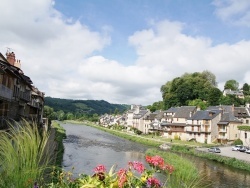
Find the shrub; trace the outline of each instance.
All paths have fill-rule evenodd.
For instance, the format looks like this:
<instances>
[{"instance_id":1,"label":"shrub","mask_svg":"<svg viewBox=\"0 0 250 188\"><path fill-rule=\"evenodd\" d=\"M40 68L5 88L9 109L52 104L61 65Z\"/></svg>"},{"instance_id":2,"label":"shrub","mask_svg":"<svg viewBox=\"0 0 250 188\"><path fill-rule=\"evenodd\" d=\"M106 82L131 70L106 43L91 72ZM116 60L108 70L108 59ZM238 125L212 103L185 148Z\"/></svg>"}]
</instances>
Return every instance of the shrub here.
<instances>
[{"instance_id":1,"label":"shrub","mask_svg":"<svg viewBox=\"0 0 250 188\"><path fill-rule=\"evenodd\" d=\"M235 145L242 145L243 144L242 140L238 139L237 139L232 143Z\"/></svg>"}]
</instances>

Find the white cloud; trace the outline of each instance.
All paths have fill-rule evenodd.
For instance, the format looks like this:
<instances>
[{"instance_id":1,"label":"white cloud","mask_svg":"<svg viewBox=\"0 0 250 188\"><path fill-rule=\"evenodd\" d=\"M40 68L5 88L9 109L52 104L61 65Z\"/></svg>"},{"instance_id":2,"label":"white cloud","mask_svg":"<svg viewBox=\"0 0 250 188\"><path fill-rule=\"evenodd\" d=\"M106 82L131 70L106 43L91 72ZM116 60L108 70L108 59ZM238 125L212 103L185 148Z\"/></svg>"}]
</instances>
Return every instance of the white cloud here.
<instances>
[{"instance_id":1,"label":"white cloud","mask_svg":"<svg viewBox=\"0 0 250 188\"><path fill-rule=\"evenodd\" d=\"M111 27L104 27L102 32L91 31L88 27L79 22L71 18L66 18L53 7L53 1L49 0L44 0L36 1L28 0L20 2L12 0L4 0L1 4L0 10L1 14L0 23L1 27L0 34L0 48L2 53L6 52L6 47L12 48L16 54L17 59L21 59L22 67L25 74L29 76L40 90L45 92L46 96L75 99L86 99L105 100L112 103L142 104L145 105L161 100L160 86L169 81L187 72L191 73L197 71L208 70L215 74L220 85L230 79L235 79L240 83L246 82L250 83L250 74L247 70L250 60L250 55L248 51L250 45L250 41L240 41L234 44L221 44L216 46L212 46L212 39L206 38L201 36L193 37L184 34L182 30L185 24L178 22L171 22L167 20L160 22L151 22L150 28L144 30L138 31L128 38L129 42L135 49L138 55L136 62L131 65L124 65L114 60L111 60L99 55L92 55L97 51L101 51L105 46L110 44L111 40L109 36L109 32L113 32Z\"/></svg>"},{"instance_id":2,"label":"white cloud","mask_svg":"<svg viewBox=\"0 0 250 188\"><path fill-rule=\"evenodd\" d=\"M129 40L131 44L135 46L138 54L137 66L144 66L157 67L161 68L161 71L165 73L165 80L171 80L176 77L181 76L184 72L192 73L197 71L200 72L204 70L208 70L215 74L220 85L230 79L234 79L241 83L246 82L250 83L250 80L244 79L250 60L250 55L249 51L250 47L250 41L241 41L230 45L225 43L220 45L212 46L212 42L211 39L200 37L193 37L183 34L181 29L175 29L180 27L181 23L175 22L164 21L154 25L153 28L135 33ZM171 31L172 27L174 31Z\"/></svg>"},{"instance_id":3,"label":"white cloud","mask_svg":"<svg viewBox=\"0 0 250 188\"><path fill-rule=\"evenodd\" d=\"M248 0L214 0L213 4L215 5L217 9L216 8L215 14L222 20L233 24L245 26L250 27L250 1Z\"/></svg>"}]
</instances>

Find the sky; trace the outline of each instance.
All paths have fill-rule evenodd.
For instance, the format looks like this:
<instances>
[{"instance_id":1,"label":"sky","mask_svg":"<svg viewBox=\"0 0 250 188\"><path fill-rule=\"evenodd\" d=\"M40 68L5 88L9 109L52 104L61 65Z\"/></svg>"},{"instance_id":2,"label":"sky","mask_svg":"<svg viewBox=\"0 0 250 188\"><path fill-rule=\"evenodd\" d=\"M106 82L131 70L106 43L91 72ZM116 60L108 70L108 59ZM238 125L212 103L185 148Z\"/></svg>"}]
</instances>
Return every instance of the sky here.
<instances>
[{"instance_id":1,"label":"sky","mask_svg":"<svg viewBox=\"0 0 250 188\"><path fill-rule=\"evenodd\" d=\"M233 79L238 82L241 88L245 82L250 84L250 0L244 0L113 0L1 0L0 13L0 51L4 56L8 49L14 52L17 59L21 61L21 68L26 76L30 77L34 85L47 96L66 99L97 100L103 100L116 104L133 104L150 105L155 102L162 101L162 96L160 90L161 86L177 77L181 76L185 73L201 72L207 70L214 74L218 83L218 88L222 90L226 81Z\"/></svg>"}]
</instances>

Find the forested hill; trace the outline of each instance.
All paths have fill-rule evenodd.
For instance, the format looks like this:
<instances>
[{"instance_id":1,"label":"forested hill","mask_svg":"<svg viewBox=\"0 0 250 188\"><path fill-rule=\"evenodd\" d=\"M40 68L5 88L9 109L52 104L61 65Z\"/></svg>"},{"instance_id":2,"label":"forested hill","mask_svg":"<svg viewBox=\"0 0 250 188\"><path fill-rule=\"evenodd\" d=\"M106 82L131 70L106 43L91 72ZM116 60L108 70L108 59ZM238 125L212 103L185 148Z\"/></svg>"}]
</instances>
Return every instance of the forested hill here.
<instances>
[{"instance_id":1,"label":"forested hill","mask_svg":"<svg viewBox=\"0 0 250 188\"><path fill-rule=\"evenodd\" d=\"M107 113L121 113L125 111L130 107L129 105L119 104L110 104L109 102L102 100L78 100L64 99L48 97L45 97L45 105L50 107L54 109L54 111L59 111L61 110L67 113L69 112L74 113L99 114L99 115Z\"/></svg>"}]
</instances>

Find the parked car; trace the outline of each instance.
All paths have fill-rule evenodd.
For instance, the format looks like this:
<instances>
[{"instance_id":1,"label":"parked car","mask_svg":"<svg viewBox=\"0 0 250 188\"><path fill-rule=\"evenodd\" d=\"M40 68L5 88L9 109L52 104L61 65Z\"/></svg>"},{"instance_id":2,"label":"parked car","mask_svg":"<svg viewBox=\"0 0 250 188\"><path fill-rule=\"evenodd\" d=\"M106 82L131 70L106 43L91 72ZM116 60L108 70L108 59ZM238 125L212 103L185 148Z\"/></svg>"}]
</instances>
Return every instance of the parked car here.
<instances>
[{"instance_id":1,"label":"parked car","mask_svg":"<svg viewBox=\"0 0 250 188\"><path fill-rule=\"evenodd\" d=\"M209 152L218 153L222 152L221 151L218 147L212 147L208 149Z\"/></svg>"},{"instance_id":2,"label":"parked car","mask_svg":"<svg viewBox=\"0 0 250 188\"><path fill-rule=\"evenodd\" d=\"M243 146L241 147L240 147L238 151L243 152L244 152L248 149L244 146Z\"/></svg>"},{"instance_id":3,"label":"parked car","mask_svg":"<svg viewBox=\"0 0 250 188\"><path fill-rule=\"evenodd\" d=\"M245 153L250 154L250 149L247 149L245 152Z\"/></svg>"},{"instance_id":4,"label":"parked car","mask_svg":"<svg viewBox=\"0 0 250 188\"><path fill-rule=\"evenodd\" d=\"M243 146L241 145L236 145L232 147L232 151L237 151Z\"/></svg>"}]
</instances>

